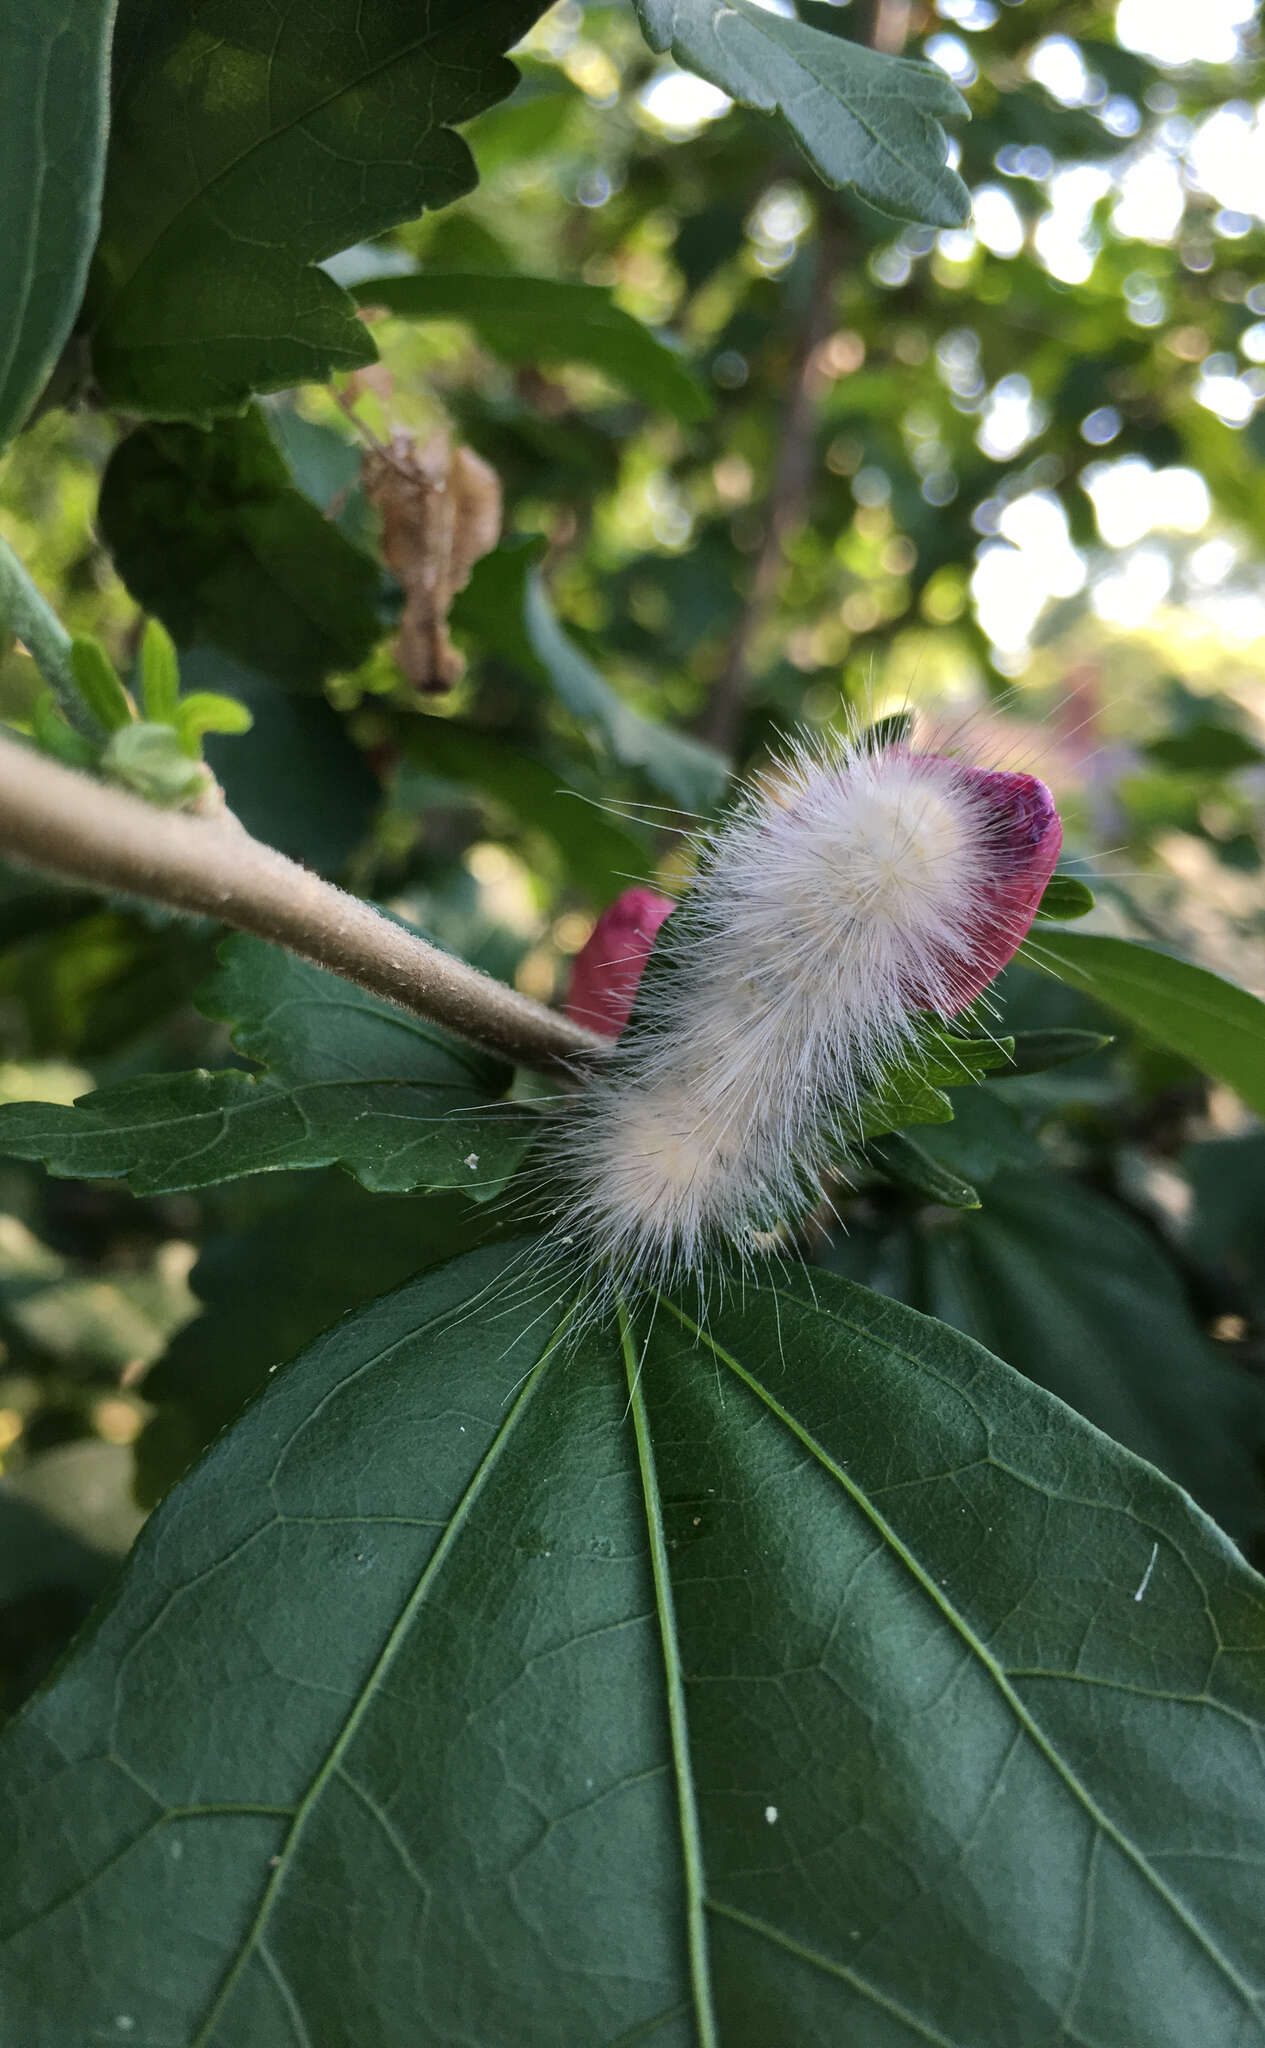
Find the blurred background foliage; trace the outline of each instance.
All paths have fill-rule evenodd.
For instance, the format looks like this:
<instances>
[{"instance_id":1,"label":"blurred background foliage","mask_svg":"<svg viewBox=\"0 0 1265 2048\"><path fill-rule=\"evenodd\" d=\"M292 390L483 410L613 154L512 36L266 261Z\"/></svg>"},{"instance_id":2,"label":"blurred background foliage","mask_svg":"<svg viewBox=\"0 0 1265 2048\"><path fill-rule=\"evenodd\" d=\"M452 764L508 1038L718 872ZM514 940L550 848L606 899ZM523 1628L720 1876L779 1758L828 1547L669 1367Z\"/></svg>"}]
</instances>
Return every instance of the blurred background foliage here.
<instances>
[{"instance_id":1,"label":"blurred background foliage","mask_svg":"<svg viewBox=\"0 0 1265 2048\"><path fill-rule=\"evenodd\" d=\"M965 735L980 758L1041 772L1061 801L1071 865L1095 877L1097 928L1154 939L1265 994L1265 86L1259 18L1248 0L914 0L905 42L959 85L975 117L955 140L975 212L962 230L905 228L819 185L781 130L647 51L629 10L561 0L522 45L520 88L467 130L482 181L466 200L330 265L343 283L414 273L449 281L421 317L364 301L383 360L332 388L285 393L215 430L143 428L90 407L46 410L3 460L0 526L72 628L98 634L126 674L145 605L180 641L185 685L241 698L256 718L249 737L211 739L206 753L247 826L538 997L556 1000L596 914L630 879L678 874L682 828L721 797L723 761L751 766L792 722L823 730L912 703ZM1265 1137L1231 1093L1028 968L1011 968L999 992L1006 1027L1097 1026L1116 1035L1093 1059L959 1093L957 1121L919 1136L984 1195L979 1211L948 1210L884 1182L840 1192L844 1227L812 1255L966 1329L1185 1483L1261 1561ZM0 1699L14 1701L49 1663L154 1499L275 1364L340 1313L471 1240L471 1210L456 1197L372 1197L338 1171L280 1175L149 1202L11 1165L0 1177ZM224 1030L195 1009L217 933L9 872L0 877L0 1100L61 1100L140 1071L235 1063ZM391 651L401 593L383 568L359 470L363 446L447 427L500 475L506 531L452 614L466 674L435 694L404 681ZM672 357L590 333L564 301L531 317L517 274L604 288L614 306L671 336ZM355 603L326 617L314 582L268 552L315 511ZM38 684L21 648L0 658L0 718L26 724ZM814 26L855 34L854 7L798 0ZM502 312L455 319L495 279ZM259 423L284 466L260 482ZM226 462L187 483L211 443ZM265 508L241 551L244 503Z\"/></svg>"}]
</instances>

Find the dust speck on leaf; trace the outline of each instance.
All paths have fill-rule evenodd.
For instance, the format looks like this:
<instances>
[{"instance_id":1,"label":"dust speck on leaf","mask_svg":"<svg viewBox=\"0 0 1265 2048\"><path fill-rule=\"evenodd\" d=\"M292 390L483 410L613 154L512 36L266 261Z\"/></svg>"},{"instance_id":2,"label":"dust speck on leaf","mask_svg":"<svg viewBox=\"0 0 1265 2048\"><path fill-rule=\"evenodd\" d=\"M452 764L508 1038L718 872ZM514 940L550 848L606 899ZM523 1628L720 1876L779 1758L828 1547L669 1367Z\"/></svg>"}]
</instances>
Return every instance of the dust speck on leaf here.
<instances>
[{"instance_id":1,"label":"dust speck on leaf","mask_svg":"<svg viewBox=\"0 0 1265 2048\"><path fill-rule=\"evenodd\" d=\"M1158 1555L1158 1542L1153 1542L1150 1557L1141 1581L1133 1597L1135 1603L1141 1602L1154 1570Z\"/></svg>"}]
</instances>

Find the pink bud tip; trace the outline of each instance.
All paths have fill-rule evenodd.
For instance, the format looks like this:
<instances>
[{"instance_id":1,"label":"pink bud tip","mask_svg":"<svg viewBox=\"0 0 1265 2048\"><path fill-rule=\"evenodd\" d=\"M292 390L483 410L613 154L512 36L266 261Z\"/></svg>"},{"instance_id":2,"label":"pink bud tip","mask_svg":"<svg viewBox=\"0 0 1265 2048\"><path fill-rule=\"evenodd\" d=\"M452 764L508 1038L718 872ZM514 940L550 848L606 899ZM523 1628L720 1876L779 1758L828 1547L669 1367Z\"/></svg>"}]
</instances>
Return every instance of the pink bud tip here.
<instances>
[{"instance_id":1,"label":"pink bud tip","mask_svg":"<svg viewBox=\"0 0 1265 2048\"><path fill-rule=\"evenodd\" d=\"M1026 773L958 767L961 781L981 807L981 821L990 852L989 878L980 885L966 925L967 949L953 976L954 993L962 1008L975 999L1010 961L1030 929L1045 888L1055 868L1062 843L1062 824L1050 791L1040 779Z\"/></svg>"},{"instance_id":2,"label":"pink bud tip","mask_svg":"<svg viewBox=\"0 0 1265 2048\"><path fill-rule=\"evenodd\" d=\"M661 925L675 907L673 901L647 888L635 887L627 890L600 916L591 935L575 959L565 1010L566 1017L604 1036L618 1038L631 1013L639 981Z\"/></svg>"}]
</instances>

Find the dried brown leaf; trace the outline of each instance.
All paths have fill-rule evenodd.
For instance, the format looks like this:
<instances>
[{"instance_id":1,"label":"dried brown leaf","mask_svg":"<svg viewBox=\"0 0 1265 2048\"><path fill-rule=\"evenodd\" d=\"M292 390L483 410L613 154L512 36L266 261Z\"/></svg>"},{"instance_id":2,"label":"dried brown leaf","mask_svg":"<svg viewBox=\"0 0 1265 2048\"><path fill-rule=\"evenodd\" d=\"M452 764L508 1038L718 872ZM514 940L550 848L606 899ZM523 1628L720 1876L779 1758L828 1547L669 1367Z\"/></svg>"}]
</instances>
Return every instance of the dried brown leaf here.
<instances>
[{"instance_id":1,"label":"dried brown leaf","mask_svg":"<svg viewBox=\"0 0 1265 2048\"><path fill-rule=\"evenodd\" d=\"M501 530L502 504L500 483L496 472L467 446L452 448L446 434L438 433L419 449L410 435L394 434L389 447L374 448L364 458L363 477L365 492L380 514L384 559L402 587L405 601L395 651L403 674L420 690L434 692L451 687L463 673L464 661L449 637L447 622L451 601L468 581L475 563L495 546Z\"/></svg>"}]
</instances>

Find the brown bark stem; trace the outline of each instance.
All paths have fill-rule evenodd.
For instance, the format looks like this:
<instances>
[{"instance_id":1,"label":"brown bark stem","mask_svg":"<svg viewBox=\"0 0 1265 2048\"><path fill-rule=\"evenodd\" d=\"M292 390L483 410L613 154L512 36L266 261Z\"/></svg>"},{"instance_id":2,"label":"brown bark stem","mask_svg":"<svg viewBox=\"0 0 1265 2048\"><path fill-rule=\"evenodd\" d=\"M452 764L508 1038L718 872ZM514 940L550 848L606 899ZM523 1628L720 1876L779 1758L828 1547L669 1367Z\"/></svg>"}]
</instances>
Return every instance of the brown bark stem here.
<instances>
[{"instance_id":1,"label":"brown bark stem","mask_svg":"<svg viewBox=\"0 0 1265 2048\"><path fill-rule=\"evenodd\" d=\"M767 503L765 528L744 609L727 651L726 660L699 725L700 734L720 750L732 754L736 748L754 644L773 606L787 541L803 521L811 490L817 401L812 359L832 329L835 286L846 242L846 223L827 200L822 207L816 253L816 269L805 317L796 336L790 368L789 389L777 429L777 455Z\"/></svg>"},{"instance_id":2,"label":"brown bark stem","mask_svg":"<svg viewBox=\"0 0 1265 2048\"><path fill-rule=\"evenodd\" d=\"M63 766L12 739L0 737L0 854L60 878L137 895L181 911L204 915L285 947L300 957L516 1063L547 1071L581 1058L605 1041L440 950L258 841L229 815L203 817L161 809Z\"/></svg>"}]
</instances>

